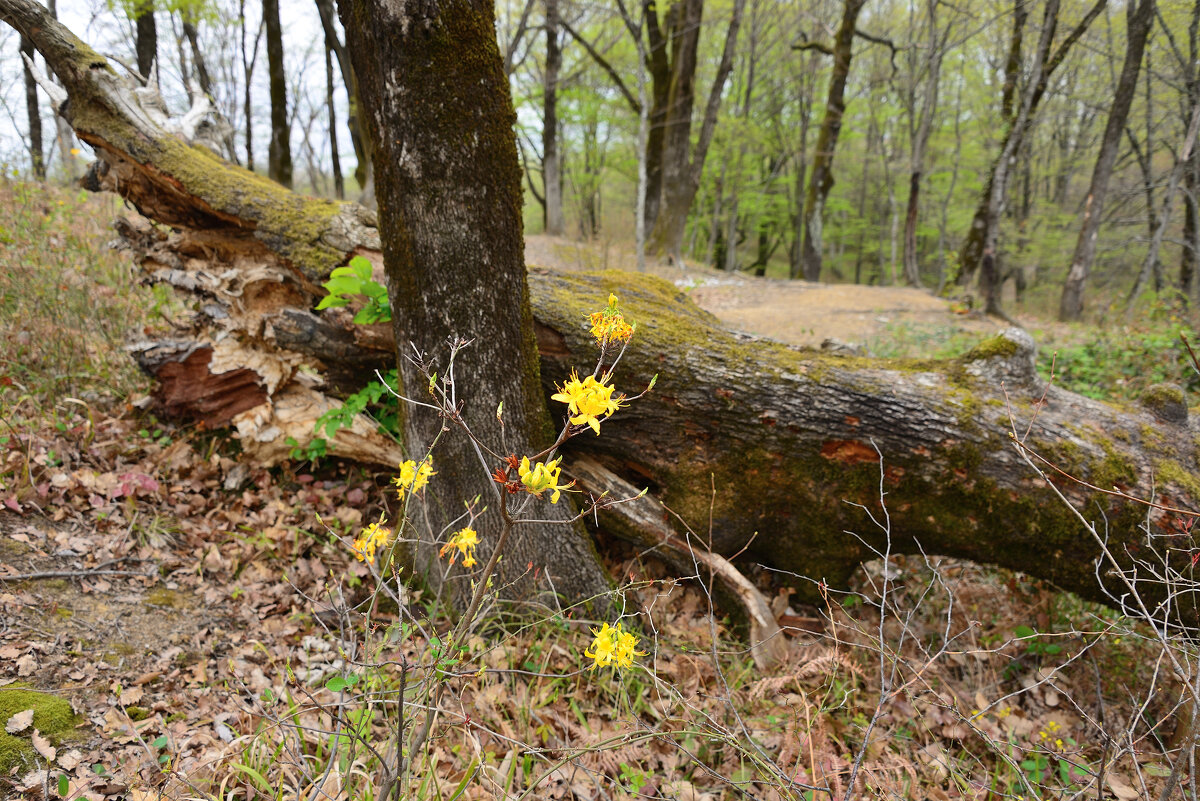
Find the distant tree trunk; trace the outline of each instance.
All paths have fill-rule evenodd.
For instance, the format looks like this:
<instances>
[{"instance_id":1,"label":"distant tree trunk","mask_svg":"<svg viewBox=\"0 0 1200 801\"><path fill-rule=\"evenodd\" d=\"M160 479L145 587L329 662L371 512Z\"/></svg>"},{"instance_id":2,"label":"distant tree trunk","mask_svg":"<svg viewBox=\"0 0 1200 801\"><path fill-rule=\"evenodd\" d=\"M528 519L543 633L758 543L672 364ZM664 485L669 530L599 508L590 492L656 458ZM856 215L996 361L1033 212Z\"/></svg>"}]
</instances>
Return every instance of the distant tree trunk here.
<instances>
[{"instance_id":1,"label":"distant tree trunk","mask_svg":"<svg viewBox=\"0 0 1200 801\"><path fill-rule=\"evenodd\" d=\"M203 93L211 99L215 99L211 77L199 41L199 35L190 11L185 9L181 11L183 32L189 43L197 78Z\"/></svg>"},{"instance_id":2,"label":"distant tree trunk","mask_svg":"<svg viewBox=\"0 0 1200 801\"><path fill-rule=\"evenodd\" d=\"M334 89L332 51L328 44L324 49L326 77L326 98L331 159L335 194L338 199L343 199L345 195L344 179L340 162L340 156L337 135L337 121L334 100Z\"/></svg>"},{"instance_id":3,"label":"distant tree trunk","mask_svg":"<svg viewBox=\"0 0 1200 801\"><path fill-rule=\"evenodd\" d=\"M1096 246L1108 185L1118 153L1119 146L1133 98L1137 90L1138 80L1145 44L1154 20L1154 0L1141 0L1127 5L1127 44L1124 62L1094 170L1091 185L1084 205L1083 218L1079 237L1060 300L1059 319L1065 321L1078 320L1082 316L1084 289L1095 256Z\"/></svg>"},{"instance_id":4,"label":"distant tree trunk","mask_svg":"<svg viewBox=\"0 0 1200 801\"><path fill-rule=\"evenodd\" d=\"M819 281L821 272L822 224L825 203L834 183L832 164L845 110L844 96L852 55L852 47L857 18L867 0L844 0L842 21L836 34L833 49L833 64L824 118L818 134L804 206L804 219L801 248L801 263L805 281Z\"/></svg>"},{"instance_id":5,"label":"distant tree trunk","mask_svg":"<svg viewBox=\"0 0 1200 801\"><path fill-rule=\"evenodd\" d=\"M701 12L701 0L684 0L683 11L675 21L679 44L676 50L675 71L669 103L666 138L664 144L663 199L651 238L654 248L672 260L681 263L683 238L688 214L698 189L705 159L714 134L724 87L733 66L733 58L746 0L734 0L721 58L709 95L700 133L694 148L691 144L691 119L695 88L694 83ZM672 6L673 12L682 6Z\"/></svg>"},{"instance_id":6,"label":"distant tree trunk","mask_svg":"<svg viewBox=\"0 0 1200 801\"><path fill-rule=\"evenodd\" d=\"M804 225L804 204L808 166L808 154L807 147L812 107L811 85L803 76L814 72L811 60L808 65L810 69L802 69L801 77L797 81L799 88L798 106L799 126L798 148L795 156L793 201L795 205L791 223L793 237L788 249L789 267L789 277L794 280L803 276L802 261L802 245Z\"/></svg>"},{"instance_id":7,"label":"distant tree trunk","mask_svg":"<svg viewBox=\"0 0 1200 801\"><path fill-rule=\"evenodd\" d=\"M932 123L937 108L941 65L949 29L944 36L939 37L936 12L938 5L938 0L927 0L927 12L930 35L930 50L926 63L926 87L917 128L912 140L910 155L909 193L905 218L903 253L905 282L912 286L920 286L920 281L916 236L919 216L920 192L925 154L932 129Z\"/></svg>"},{"instance_id":8,"label":"distant tree trunk","mask_svg":"<svg viewBox=\"0 0 1200 801\"><path fill-rule=\"evenodd\" d=\"M739 191L741 186L743 165L749 144L749 137L743 134L739 143L732 178L729 183L730 190L730 208L728 214L726 240L729 244L723 261L714 264L717 268L732 272L737 269L737 245L736 232L738 227L739 207ZM740 114L744 125L749 125L751 104L753 96L759 32L758 0L754 0L751 9L751 19L748 45L745 57L746 66L743 98Z\"/></svg>"},{"instance_id":9,"label":"distant tree trunk","mask_svg":"<svg viewBox=\"0 0 1200 801\"><path fill-rule=\"evenodd\" d=\"M345 45L340 39L334 26L334 0L315 0L322 24L326 45L336 57L346 92L349 106L347 122L351 143L356 159L355 178L363 192L360 202L369 207L374 207L374 190L373 171L368 141L362 134L361 109L358 99L357 81L351 61Z\"/></svg>"},{"instance_id":10,"label":"distant tree trunk","mask_svg":"<svg viewBox=\"0 0 1200 801\"><path fill-rule=\"evenodd\" d=\"M36 81L26 59L32 60L36 54L33 42L25 36L21 36L19 42L19 50L22 56L26 102L29 132L29 148L33 175L36 180L44 181L46 177L42 129Z\"/></svg>"},{"instance_id":11,"label":"distant tree trunk","mask_svg":"<svg viewBox=\"0 0 1200 801\"><path fill-rule=\"evenodd\" d=\"M653 101L649 114L646 150L646 198L644 214L644 225L647 232L654 229L662 200L664 144L672 76L675 71L670 60L668 49L669 43L660 26L655 0L642 0L642 24L645 29L647 42L644 62L650 74L651 82L651 93Z\"/></svg>"},{"instance_id":12,"label":"distant tree trunk","mask_svg":"<svg viewBox=\"0 0 1200 801\"><path fill-rule=\"evenodd\" d=\"M157 36L154 5L152 0L142 0L134 6L135 20L135 44L138 72L149 81L154 79L150 72L154 69L157 57Z\"/></svg>"},{"instance_id":13,"label":"distant tree trunk","mask_svg":"<svg viewBox=\"0 0 1200 801\"><path fill-rule=\"evenodd\" d=\"M254 171L252 86L254 69L257 57L262 28L261 24L255 34L253 47L249 56L247 55L246 34L246 0L239 0L240 52L243 70L244 84L243 106L244 112L246 166L250 171Z\"/></svg>"},{"instance_id":14,"label":"distant tree trunk","mask_svg":"<svg viewBox=\"0 0 1200 801\"><path fill-rule=\"evenodd\" d=\"M546 61L544 71L543 106L543 157L544 227L547 234L561 236L564 231L561 164L558 152L557 87L562 60L558 9L558 0L545 0Z\"/></svg>"},{"instance_id":15,"label":"distant tree trunk","mask_svg":"<svg viewBox=\"0 0 1200 801\"><path fill-rule=\"evenodd\" d=\"M1127 298L1126 319L1130 317L1137 298L1151 277L1165 234L1166 229L1171 219L1174 198L1194 152L1200 123L1200 103L1191 108L1191 119L1183 142L1176 157L1176 162L1170 174L1155 228L1141 270Z\"/></svg>"},{"instance_id":16,"label":"distant tree trunk","mask_svg":"<svg viewBox=\"0 0 1200 801\"><path fill-rule=\"evenodd\" d=\"M541 386L524 260L521 177L513 129L515 115L496 40L492 0L344 0L338 4L377 160L380 235L391 298L401 385L414 398L422 391L422 375L404 355L419 352L439 362L444 375L447 337L474 338L455 363L454 374L466 422L477 436L519 454L535 454L552 434ZM520 582L511 592L533 589L536 569L551 576L556 593L584 598L608 589L593 549L581 527L564 524L573 514L569 502L537 504L536 516L560 523L524 525L515 530L500 568L499 586ZM494 546L500 527L496 489L466 438L456 432L441 438L434 459L439 473L426 492L439 526L463 512L463 503L480 496L489 509L475 523L484 557ZM416 405L404 413L404 441L408 456L419 460L442 431L443 419ZM439 581L435 545L427 542L418 547L417 561L432 581ZM504 428L497 419L496 404L504 402ZM455 581L451 593L466 592L467 584Z\"/></svg>"},{"instance_id":17,"label":"distant tree trunk","mask_svg":"<svg viewBox=\"0 0 1200 801\"><path fill-rule=\"evenodd\" d=\"M1002 314L999 297L1000 283L997 269L999 234L998 228L1008 196L1008 182L1012 167L1034 123L1037 111L1047 89L1049 78L1065 59L1071 48L1084 34L1092 22L1106 8L1107 0L1098 0L1051 54L1051 48L1058 22L1060 1L1049 0L1044 9L1042 31L1024 89L1018 92L1024 20L1028 13L1025 0L1015 0L1013 37L1010 46L1002 98L1001 118L1006 127L1000 155L994 162L970 228L960 251L958 281L960 285L968 284L980 271L980 290L984 297L984 306L991 313Z\"/></svg>"},{"instance_id":18,"label":"distant tree trunk","mask_svg":"<svg viewBox=\"0 0 1200 801\"><path fill-rule=\"evenodd\" d=\"M1197 268L1200 263L1200 198L1197 194L1200 190L1200 150L1193 149L1183 175L1185 194L1184 245L1181 250L1179 278L1179 292L1185 305L1195 297ZM1188 29L1189 49L1187 61L1179 65L1184 76L1184 83L1189 107L1194 108L1200 107L1200 74L1197 69L1200 59L1200 0L1195 0Z\"/></svg>"},{"instance_id":19,"label":"distant tree trunk","mask_svg":"<svg viewBox=\"0 0 1200 801\"><path fill-rule=\"evenodd\" d=\"M263 0L263 18L266 36L271 107L271 134L268 157L268 177L291 189L293 181L293 169L290 145L290 123L287 107L285 63L279 9L279 0Z\"/></svg>"},{"instance_id":20,"label":"distant tree trunk","mask_svg":"<svg viewBox=\"0 0 1200 801\"><path fill-rule=\"evenodd\" d=\"M687 213L685 208L683 225L676 219L665 221L664 216L674 212L681 186L686 179L691 141L692 121L695 97L696 70L699 54L699 41L703 10L703 0L678 0L670 5L666 20L667 34L671 50L670 70L663 112L662 127L663 132L660 148L660 187L655 219L650 236L650 249L656 252L666 251L667 257L678 257ZM670 247L668 228L671 234L679 233L674 249Z\"/></svg>"},{"instance_id":21,"label":"distant tree trunk","mask_svg":"<svg viewBox=\"0 0 1200 801\"><path fill-rule=\"evenodd\" d=\"M72 183L77 179L79 173L74 145L76 141L74 134L69 123L60 114L54 114L53 118L56 128L56 138L66 179ZM51 17L57 20L57 0L49 0L48 9ZM51 75L52 79L61 84L56 75Z\"/></svg>"}]
</instances>

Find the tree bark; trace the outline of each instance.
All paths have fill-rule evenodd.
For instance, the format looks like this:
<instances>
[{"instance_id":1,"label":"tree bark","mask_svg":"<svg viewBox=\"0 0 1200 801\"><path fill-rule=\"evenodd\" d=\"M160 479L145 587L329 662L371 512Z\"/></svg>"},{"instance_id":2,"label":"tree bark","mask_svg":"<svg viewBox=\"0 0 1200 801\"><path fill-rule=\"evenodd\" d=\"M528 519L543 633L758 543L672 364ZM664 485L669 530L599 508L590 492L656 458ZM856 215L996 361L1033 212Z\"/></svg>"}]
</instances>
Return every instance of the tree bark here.
<instances>
[{"instance_id":1,"label":"tree bark","mask_svg":"<svg viewBox=\"0 0 1200 801\"><path fill-rule=\"evenodd\" d=\"M290 120L287 108L285 64L279 9L279 0L263 0L263 17L266 36L271 107L271 136L268 155L268 174L271 179L290 189L293 182L293 168L290 144Z\"/></svg>"},{"instance_id":2,"label":"tree bark","mask_svg":"<svg viewBox=\"0 0 1200 801\"><path fill-rule=\"evenodd\" d=\"M315 0L324 32L326 44L336 56L349 104L347 124L356 159L355 178L363 192L360 202L369 208L373 208L375 204L373 170L368 144L362 133L361 111L358 96L357 82L346 46L338 37L334 24L334 7L333 0Z\"/></svg>"},{"instance_id":3,"label":"tree bark","mask_svg":"<svg viewBox=\"0 0 1200 801\"><path fill-rule=\"evenodd\" d=\"M1164 507L1195 508L1199 503L1197 449L1180 392L1155 391L1143 409L1117 408L1042 384L1034 369L1032 340L1018 330L987 342L962 357L941 362L869 360L809 351L729 332L666 281L616 273L564 275L535 269L526 305L520 266L519 181L501 70L487 11L470 6L429 29L424 72L368 39L373 33L419 57L417 46L374 28L353 44L376 80L441 76L451 84L488 77L490 89L446 106L444 93L408 94L423 125L401 119L389 138L422 154L414 163L387 157L381 188L401 183L408 196L385 194L380 232L371 214L354 205L301 197L178 139L144 113L130 83L29 0L0 0L0 18L29 35L70 92L54 101L101 159L96 181L119 192L162 226L127 219L118 230L149 277L199 297L190 341L142 344L137 355L162 381L159 393L176 411L208 416L210 426L234 425L249 458L276 460L287 457L286 436L311 437L314 418L363 377L395 363L397 341L431 350L442 343L434 329L472 324L481 342L467 354L492 369L459 372L468 419L493 418L493 399L503 391L510 437L545 425L542 399L573 365L591 363L595 353L582 319L614 291L640 327L620 367L619 386L633 389L659 374L656 390L606 423L605 436L572 439L567 462L584 453L614 476L650 491L695 527L712 529L714 550L759 561L789 573L805 599L820 599L820 583L841 584L884 538L859 503L878 515L881 489L890 518L892 551L945 554L1023 570L1091 598L1104 598L1097 546L1009 446L1011 430L1064 470L1096 487L1146 495L1153 490ZM352 326L344 308L312 312L328 272L355 252L380 262L408 258L403 271L388 263L392 301L403 326ZM1053 479L1088 514L1105 514L1110 548L1123 565L1144 556L1146 508L1119 495L1097 493L1053 473ZM587 542L559 527L551 539L529 537L512 558L516 568L570 562L556 588L569 596L602 581ZM476 138L457 137L456 147L487 149L471 154L430 146L418 132L461 130L464 103L499 104L508 114ZM334 453L392 467L400 455L369 426L338 435ZM1168 509L1149 509L1151 537L1171 533L1183 558L1191 559L1182 516ZM615 512L602 515L601 523L637 540L646 528ZM494 370L532 352L535 331L543 378L539 388L536 369ZM443 455L438 480L449 486L470 480ZM404 424L425 442L436 423L413 414ZM481 186L478 163L508 164ZM421 244L438 236L448 252L440 261ZM433 200L411 183L419 177L432 182ZM454 46L467 35L487 43L477 49ZM496 207L504 205L510 230L501 232ZM378 97L385 120L395 95ZM1147 597L1161 597L1163 587L1145 586ZM500 356L492 340L511 343ZM426 302L448 293L447 305ZM567 580L585 570L592 579Z\"/></svg>"},{"instance_id":4,"label":"tree bark","mask_svg":"<svg viewBox=\"0 0 1200 801\"><path fill-rule=\"evenodd\" d=\"M927 71L925 92L915 133L912 138L910 158L909 194L906 209L903 242L904 277L907 284L914 286L921 286L917 249L917 230L919 218L920 194L925 154L932 129L933 120L937 107L941 66L950 29L940 36L937 25L937 0L927 0L927 13L930 35L929 46L930 50L925 67Z\"/></svg>"},{"instance_id":5,"label":"tree bark","mask_svg":"<svg viewBox=\"0 0 1200 801\"><path fill-rule=\"evenodd\" d=\"M375 152L380 210L380 233L392 307L402 390L418 398L425 382L407 354L425 354L445 375L448 337L474 339L452 368L464 417L476 436L508 452L531 455L550 443L552 431L541 389L523 254L521 177L513 132L515 115L495 35L491 0L349 0L339 5ZM535 517L560 523L519 526L501 565L501 582L534 589L529 564L543 569L558 592L581 599L606 590L606 582L582 527L562 523L573 515L569 503L536 503ZM461 514L463 502L479 496L491 509L476 521L483 552L489 551L501 529L494 482L479 462L474 446L457 432L439 440L434 463L440 474L428 489L439 526ZM445 421L424 406L404 410L404 442L409 457L419 461L439 436ZM415 555L429 577L439 576L433 542L420 546ZM504 403L504 426L496 417L497 402Z\"/></svg>"},{"instance_id":6,"label":"tree bark","mask_svg":"<svg viewBox=\"0 0 1200 801\"><path fill-rule=\"evenodd\" d=\"M1095 257L1097 240L1109 182L1116 160L1121 139L1136 90L1146 41L1154 20L1154 0L1141 0L1127 5L1127 44L1125 58L1095 166L1089 191L1085 201L1079 237L1060 300L1059 318L1063 321L1074 321L1081 318L1083 311L1084 288Z\"/></svg>"},{"instance_id":7,"label":"tree bark","mask_svg":"<svg viewBox=\"0 0 1200 801\"><path fill-rule=\"evenodd\" d=\"M332 50L327 41L324 50L326 78L326 102L328 117L328 125L330 144L331 166L333 175L335 195L338 199L345 199L344 179L341 167L337 133L337 120L334 99L334 88L332 54Z\"/></svg>"},{"instance_id":8,"label":"tree bark","mask_svg":"<svg viewBox=\"0 0 1200 801\"><path fill-rule=\"evenodd\" d=\"M138 72L151 83L156 78L151 74L155 67L157 56L157 36L154 4L152 0L142 0L135 5L135 44Z\"/></svg>"},{"instance_id":9,"label":"tree bark","mask_svg":"<svg viewBox=\"0 0 1200 801\"><path fill-rule=\"evenodd\" d=\"M662 203L651 237L652 248L663 254L674 263L682 263L682 245L688 214L697 193L705 159L713 137L725 84L733 67L733 58L746 0L734 0L721 58L707 102L699 136L693 150L691 143L692 114L695 92L695 77L703 0L684 0L683 4L672 7L674 29L675 53L663 153Z\"/></svg>"},{"instance_id":10,"label":"tree bark","mask_svg":"<svg viewBox=\"0 0 1200 801\"><path fill-rule=\"evenodd\" d=\"M199 33L189 11L185 8L181 11L182 19L182 28L185 36L188 40L197 76L202 92L215 100L212 81L199 41Z\"/></svg>"},{"instance_id":11,"label":"tree bark","mask_svg":"<svg viewBox=\"0 0 1200 801\"><path fill-rule=\"evenodd\" d=\"M564 231L561 164L558 152L557 88L562 60L558 6L557 0L545 0L546 61L544 71L543 102L543 143L544 223L545 233L560 237Z\"/></svg>"},{"instance_id":12,"label":"tree bark","mask_svg":"<svg viewBox=\"0 0 1200 801\"><path fill-rule=\"evenodd\" d=\"M44 181L46 177L45 160L40 110L37 92L37 85L33 75L31 64L36 52L33 43L26 36L21 36L19 42L19 51L22 55L27 115L29 130L29 147L32 171L35 180Z\"/></svg>"},{"instance_id":13,"label":"tree bark","mask_svg":"<svg viewBox=\"0 0 1200 801\"><path fill-rule=\"evenodd\" d=\"M845 109L844 94L852 56L852 47L857 19L866 0L844 0L842 21L836 34L833 50L833 64L825 113L815 146L804 208L804 219L801 249L801 264L805 281L820 281L824 206L834 183L832 168L834 155Z\"/></svg>"}]
</instances>

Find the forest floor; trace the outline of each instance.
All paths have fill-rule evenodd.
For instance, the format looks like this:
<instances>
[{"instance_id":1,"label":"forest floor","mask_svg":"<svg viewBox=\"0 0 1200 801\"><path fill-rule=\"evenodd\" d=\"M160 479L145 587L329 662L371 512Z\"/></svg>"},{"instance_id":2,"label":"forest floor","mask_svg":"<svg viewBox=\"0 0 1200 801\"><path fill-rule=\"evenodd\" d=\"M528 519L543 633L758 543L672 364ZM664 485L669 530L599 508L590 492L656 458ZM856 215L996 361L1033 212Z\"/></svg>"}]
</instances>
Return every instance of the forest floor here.
<instances>
[{"instance_id":1,"label":"forest floor","mask_svg":"<svg viewBox=\"0 0 1200 801\"><path fill-rule=\"evenodd\" d=\"M371 757L328 732L350 722L380 736L385 719L348 706L330 679L368 673L385 687L396 678L389 668L361 671L347 655L339 599L361 601L372 579L347 542L385 509L390 479L335 460L265 469L241 463L228 435L157 421L143 380L120 350L130 331L160 325L178 309L138 286L123 256L105 248L107 224L120 209L109 200L0 181L0 419L0 767L0 796L106 799L193 798L367 798L375 769ZM472 666L452 679L453 706L431 739L431 770L411 797L632 799L815 798L1049 798L1087 789L1091 797L1134 799L1149 793L1170 773L1161 747L1171 734L1172 682L1154 680L1152 646L1113 614L1019 575L936 558L875 563L824 608L793 608L780 577L744 564L788 630L785 660L767 673L755 666L735 625L696 579L677 582L656 559L597 531L602 554L645 634L643 668L623 674L586 670L591 621L552 616L517 629L488 628L470 644ZM996 328L918 290L826 287L658 268L731 327L813 345L828 337L885 351L901 330L909 345L979 336ZM597 267L597 250L531 237L531 263ZM389 659L419 658L430 643L415 634L384 646ZM418 589L406 601L434 631L447 626ZM1127 724L1134 752L1115 762L1110 735ZM881 671L881 653L900 673ZM892 589L881 606L880 578Z\"/></svg>"}]
</instances>

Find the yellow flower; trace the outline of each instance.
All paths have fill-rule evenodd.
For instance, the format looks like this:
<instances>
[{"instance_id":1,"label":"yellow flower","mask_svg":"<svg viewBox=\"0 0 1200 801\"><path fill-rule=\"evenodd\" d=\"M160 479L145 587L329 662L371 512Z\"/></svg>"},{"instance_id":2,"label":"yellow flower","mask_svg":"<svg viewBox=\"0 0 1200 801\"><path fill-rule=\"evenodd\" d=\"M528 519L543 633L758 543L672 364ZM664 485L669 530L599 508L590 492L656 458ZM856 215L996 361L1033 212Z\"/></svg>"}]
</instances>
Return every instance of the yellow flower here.
<instances>
[{"instance_id":1,"label":"yellow flower","mask_svg":"<svg viewBox=\"0 0 1200 801\"><path fill-rule=\"evenodd\" d=\"M69 150L71 156L78 156L81 152L79 148L74 148L74 147Z\"/></svg>"},{"instance_id":2,"label":"yellow flower","mask_svg":"<svg viewBox=\"0 0 1200 801\"><path fill-rule=\"evenodd\" d=\"M439 552L439 556L444 556L448 551L452 551L449 562L453 566L460 552L464 557L463 566L467 568L476 566L475 551L479 541L477 532L469 527L465 527L453 535L442 547Z\"/></svg>"},{"instance_id":3,"label":"yellow flower","mask_svg":"<svg viewBox=\"0 0 1200 801\"><path fill-rule=\"evenodd\" d=\"M354 541L352 547L358 561L363 561L374 564L376 552L379 547L387 544L391 534L388 528L373 523L368 525Z\"/></svg>"},{"instance_id":4,"label":"yellow flower","mask_svg":"<svg viewBox=\"0 0 1200 801\"><path fill-rule=\"evenodd\" d=\"M571 425L588 424L598 435L600 430L600 416L607 417L623 406L624 395L613 396L614 387L589 375L583 381L579 380L576 372L572 371L571 378L560 387L560 392L552 395L552 399L568 404Z\"/></svg>"},{"instance_id":5,"label":"yellow flower","mask_svg":"<svg viewBox=\"0 0 1200 801\"><path fill-rule=\"evenodd\" d=\"M610 294L608 307L604 310L590 314L591 332L599 345L614 341L629 341L635 328L625 321L623 315L617 308L618 300L615 294Z\"/></svg>"},{"instance_id":6,"label":"yellow flower","mask_svg":"<svg viewBox=\"0 0 1200 801\"><path fill-rule=\"evenodd\" d=\"M551 503L556 505L562 490L574 485L573 481L566 485L559 485L558 481L561 470L560 464L561 457L544 463L538 462L531 467L528 457L522 457L518 470L521 482L531 494L539 495L546 490L552 490Z\"/></svg>"},{"instance_id":7,"label":"yellow flower","mask_svg":"<svg viewBox=\"0 0 1200 801\"><path fill-rule=\"evenodd\" d=\"M592 668L611 666L618 669L632 667L636 656L642 656L646 653L637 651L638 639L633 633L624 631L622 623L618 622L615 627L611 627L605 622L600 629L593 629L594 639L589 649L585 650L584 656L593 660Z\"/></svg>"},{"instance_id":8,"label":"yellow flower","mask_svg":"<svg viewBox=\"0 0 1200 801\"><path fill-rule=\"evenodd\" d=\"M394 477L392 481L398 487L397 495L402 500L406 489L417 493L426 486L430 477L437 474L432 470L432 456L426 456L419 466L414 460L407 460L399 466L400 472L399 476Z\"/></svg>"}]
</instances>

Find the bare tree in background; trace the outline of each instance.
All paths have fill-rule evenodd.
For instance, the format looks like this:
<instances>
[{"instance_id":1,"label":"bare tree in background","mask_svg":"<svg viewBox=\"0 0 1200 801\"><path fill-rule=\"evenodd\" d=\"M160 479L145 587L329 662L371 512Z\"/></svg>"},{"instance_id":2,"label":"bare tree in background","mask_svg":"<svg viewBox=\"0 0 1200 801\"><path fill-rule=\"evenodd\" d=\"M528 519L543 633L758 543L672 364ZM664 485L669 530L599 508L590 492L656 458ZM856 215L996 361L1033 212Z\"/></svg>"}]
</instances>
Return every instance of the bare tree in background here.
<instances>
[{"instance_id":1,"label":"bare tree in background","mask_svg":"<svg viewBox=\"0 0 1200 801\"><path fill-rule=\"evenodd\" d=\"M933 125L938 103L941 66L952 27L953 20L939 33L937 15L940 0L926 0L926 21L928 28L927 54L922 68L925 72L925 92L917 119L909 118L910 141L909 188L903 239L903 270L906 283L915 286L921 285L917 249L917 230L919 215L921 185L924 172L924 160Z\"/></svg>"},{"instance_id":2,"label":"bare tree in background","mask_svg":"<svg viewBox=\"0 0 1200 801\"><path fill-rule=\"evenodd\" d=\"M1084 204L1083 219L1079 237L1060 300L1059 319L1065 321L1079 320L1082 315L1084 290L1095 257L1097 240L1109 182L1118 153L1118 149L1136 90L1146 41L1154 20L1155 0L1141 0L1126 5L1127 41L1125 58L1094 170L1091 185Z\"/></svg>"},{"instance_id":3,"label":"bare tree in background","mask_svg":"<svg viewBox=\"0 0 1200 801\"><path fill-rule=\"evenodd\" d=\"M830 54L833 58L833 70L831 75L824 119L818 134L804 206L800 264L805 280L818 281L821 273L824 206L834 183L832 168L834 156L845 110L844 94L851 63L853 41L858 17L867 0L845 0L842 19Z\"/></svg>"},{"instance_id":4,"label":"bare tree in background","mask_svg":"<svg viewBox=\"0 0 1200 801\"><path fill-rule=\"evenodd\" d=\"M28 145L31 158L32 171L36 180L44 181L46 177L41 121L36 82L31 67L35 52L33 42L22 34L19 41L19 48L23 64L26 107L28 118L29 138Z\"/></svg>"},{"instance_id":5,"label":"bare tree in background","mask_svg":"<svg viewBox=\"0 0 1200 801\"><path fill-rule=\"evenodd\" d=\"M543 167L544 225L546 234L559 236L563 234L564 228L562 197L562 171L558 148L559 132L557 113L557 94L562 58L560 35L558 0L545 0L546 60L544 70L543 105Z\"/></svg>"},{"instance_id":6,"label":"bare tree in background","mask_svg":"<svg viewBox=\"0 0 1200 801\"><path fill-rule=\"evenodd\" d=\"M680 38L678 43L673 42L675 68L668 97L663 141L661 203L650 238L651 248L678 264L682 257L682 243L689 211L697 193L706 157L714 134L724 87L733 66L733 58L746 0L734 0L720 61L709 94L699 134L693 147L691 138L695 79L702 0L685 0L682 4L672 6L671 13L683 9L673 21Z\"/></svg>"},{"instance_id":7,"label":"bare tree in background","mask_svg":"<svg viewBox=\"0 0 1200 801\"><path fill-rule=\"evenodd\" d=\"M271 105L271 134L268 157L268 177L291 189L293 182L293 169L290 145L290 123L287 106L287 95L282 34L279 11L279 0L263 0L263 19L266 35Z\"/></svg>"},{"instance_id":8,"label":"bare tree in background","mask_svg":"<svg viewBox=\"0 0 1200 801\"><path fill-rule=\"evenodd\" d=\"M153 80L151 73L155 66L157 58L157 34L154 5L153 0L137 0L133 7L135 28L135 44L138 72L148 80Z\"/></svg>"},{"instance_id":9,"label":"bare tree in background","mask_svg":"<svg viewBox=\"0 0 1200 801\"><path fill-rule=\"evenodd\" d=\"M262 35L263 24L261 20L255 33L252 47L248 56L246 38L246 0L239 0L240 36L240 51L244 80L244 94L243 98L245 133L246 166L248 170L254 171L252 83L254 71Z\"/></svg>"},{"instance_id":10,"label":"bare tree in background","mask_svg":"<svg viewBox=\"0 0 1200 801\"><path fill-rule=\"evenodd\" d=\"M1048 0L1043 13L1042 28L1029 70L1024 74L1021 66L1024 29L1029 13L1025 0L1014 0L1013 29L1006 63L1001 102L1001 119L1006 126L1000 152L995 160L960 253L958 283L965 286L978 274L986 312L1001 314L999 268L998 264L999 226L1007 201L1009 180L1018 157L1033 127L1040 104L1049 86L1049 80L1075 44L1105 7L1108 0L1098 0L1056 48L1052 50L1060 14L1060 0Z\"/></svg>"}]
</instances>

